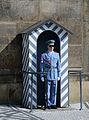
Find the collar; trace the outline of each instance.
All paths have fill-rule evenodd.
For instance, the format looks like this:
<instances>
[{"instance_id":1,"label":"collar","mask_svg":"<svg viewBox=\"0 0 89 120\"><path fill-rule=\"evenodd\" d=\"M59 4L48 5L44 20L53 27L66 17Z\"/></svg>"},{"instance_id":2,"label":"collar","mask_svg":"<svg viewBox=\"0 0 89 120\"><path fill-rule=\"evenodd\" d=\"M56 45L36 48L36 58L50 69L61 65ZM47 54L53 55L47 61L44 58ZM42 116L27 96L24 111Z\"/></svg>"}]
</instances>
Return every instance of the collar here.
<instances>
[{"instance_id":1,"label":"collar","mask_svg":"<svg viewBox=\"0 0 89 120\"><path fill-rule=\"evenodd\" d=\"M55 51L49 51L48 49L48 53L53 53Z\"/></svg>"}]
</instances>

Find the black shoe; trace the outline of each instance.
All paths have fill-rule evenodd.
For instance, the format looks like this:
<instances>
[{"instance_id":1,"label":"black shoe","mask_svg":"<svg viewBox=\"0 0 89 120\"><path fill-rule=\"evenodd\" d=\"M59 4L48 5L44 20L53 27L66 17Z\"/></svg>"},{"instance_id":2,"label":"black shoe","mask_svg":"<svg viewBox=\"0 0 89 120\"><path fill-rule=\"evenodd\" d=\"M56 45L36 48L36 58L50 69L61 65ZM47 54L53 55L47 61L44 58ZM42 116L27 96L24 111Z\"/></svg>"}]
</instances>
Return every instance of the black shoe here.
<instances>
[{"instance_id":1,"label":"black shoe","mask_svg":"<svg viewBox=\"0 0 89 120\"><path fill-rule=\"evenodd\" d=\"M52 105L51 108L53 109L57 109L57 106L56 105Z\"/></svg>"},{"instance_id":2,"label":"black shoe","mask_svg":"<svg viewBox=\"0 0 89 120\"><path fill-rule=\"evenodd\" d=\"M51 109L51 106L48 106L48 109Z\"/></svg>"},{"instance_id":3,"label":"black shoe","mask_svg":"<svg viewBox=\"0 0 89 120\"><path fill-rule=\"evenodd\" d=\"M46 108L46 106L42 106L42 109L45 110Z\"/></svg>"}]
</instances>

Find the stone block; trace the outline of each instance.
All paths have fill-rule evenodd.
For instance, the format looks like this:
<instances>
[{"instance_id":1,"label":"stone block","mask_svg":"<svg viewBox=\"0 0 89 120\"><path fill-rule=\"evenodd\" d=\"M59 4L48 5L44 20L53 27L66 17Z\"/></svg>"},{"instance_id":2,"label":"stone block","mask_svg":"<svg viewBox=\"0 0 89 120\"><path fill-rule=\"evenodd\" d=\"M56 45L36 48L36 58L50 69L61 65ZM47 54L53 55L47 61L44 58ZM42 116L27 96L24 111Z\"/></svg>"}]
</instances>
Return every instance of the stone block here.
<instances>
[{"instance_id":1,"label":"stone block","mask_svg":"<svg viewBox=\"0 0 89 120\"><path fill-rule=\"evenodd\" d=\"M12 72L8 73L10 72L5 72L4 69L2 74L1 70L0 68L0 84L1 84L14 83L16 80L16 78L13 74L12 76Z\"/></svg>"},{"instance_id":2,"label":"stone block","mask_svg":"<svg viewBox=\"0 0 89 120\"><path fill-rule=\"evenodd\" d=\"M84 72L88 73L89 71L89 45L85 45L87 46L83 47L83 64Z\"/></svg>"},{"instance_id":3,"label":"stone block","mask_svg":"<svg viewBox=\"0 0 89 120\"><path fill-rule=\"evenodd\" d=\"M18 0L20 1L16 0L15 1L13 0L13 1L11 5L11 14L13 18L20 20L37 20L38 19L39 11L39 4L38 0L24 0L26 1L22 0Z\"/></svg>"},{"instance_id":4,"label":"stone block","mask_svg":"<svg viewBox=\"0 0 89 120\"><path fill-rule=\"evenodd\" d=\"M81 26L82 22L81 23L80 19L75 20L77 19L69 19L71 18L60 21L57 21L58 24L60 24L69 30L74 34L72 36L69 32L69 35L68 44L72 44L74 45L77 44L75 45L82 44L82 35L83 37L82 32L82 24Z\"/></svg>"},{"instance_id":5,"label":"stone block","mask_svg":"<svg viewBox=\"0 0 89 120\"><path fill-rule=\"evenodd\" d=\"M41 2L40 9L41 13L40 11L40 16L41 18L45 18L50 17L58 19L56 20L61 20L71 18L81 18L82 16L82 1L79 0L75 1L77 0L73 1L75 0L68 1L70 0L65 0L61 1L57 0L53 1L55 0L44 0L46 1L42 0Z\"/></svg>"},{"instance_id":6,"label":"stone block","mask_svg":"<svg viewBox=\"0 0 89 120\"><path fill-rule=\"evenodd\" d=\"M8 84L8 89L9 97L8 95L9 100L9 104L16 104L20 105L22 102L22 84L17 84L19 83L15 84Z\"/></svg>"},{"instance_id":7,"label":"stone block","mask_svg":"<svg viewBox=\"0 0 89 120\"><path fill-rule=\"evenodd\" d=\"M22 84L17 83L7 84L9 83L5 84L6 83L2 84L4 83L0 84L0 104L15 104L13 105L18 104L19 106L22 102Z\"/></svg>"},{"instance_id":8,"label":"stone block","mask_svg":"<svg viewBox=\"0 0 89 120\"><path fill-rule=\"evenodd\" d=\"M6 20L4 19L8 20L10 15L10 6L11 8L10 0L0 0L0 20Z\"/></svg>"},{"instance_id":9,"label":"stone block","mask_svg":"<svg viewBox=\"0 0 89 120\"><path fill-rule=\"evenodd\" d=\"M18 21L16 24L17 33L19 33L23 31L29 27L35 24L36 22L22 21L24 22Z\"/></svg>"},{"instance_id":10,"label":"stone block","mask_svg":"<svg viewBox=\"0 0 89 120\"><path fill-rule=\"evenodd\" d=\"M8 102L8 85L6 84L0 84L0 104L7 104Z\"/></svg>"},{"instance_id":11,"label":"stone block","mask_svg":"<svg viewBox=\"0 0 89 120\"><path fill-rule=\"evenodd\" d=\"M80 101L80 87L79 89L80 85L78 80L77 82L76 79L72 79L74 80L70 82L69 85L69 95L70 103L79 103Z\"/></svg>"},{"instance_id":12,"label":"stone block","mask_svg":"<svg viewBox=\"0 0 89 120\"><path fill-rule=\"evenodd\" d=\"M20 69L21 67L21 61L22 53L21 49L22 51L21 46L21 39L20 41L19 37L15 37L17 38L9 42L11 43L8 44L0 44L0 68L4 68L17 69L17 68Z\"/></svg>"},{"instance_id":13,"label":"stone block","mask_svg":"<svg viewBox=\"0 0 89 120\"><path fill-rule=\"evenodd\" d=\"M75 1L77 0L73 1L75 0L68 1L70 0L65 0L62 2L59 1L59 3L57 7L57 15L59 15L59 19L63 19L72 18L81 18L82 16L82 1L79 0Z\"/></svg>"},{"instance_id":14,"label":"stone block","mask_svg":"<svg viewBox=\"0 0 89 120\"><path fill-rule=\"evenodd\" d=\"M80 101L80 85L79 76L78 79L75 79L75 77L72 77L69 82L69 93L70 103L79 103ZM85 102L89 100L89 93L88 95L89 91L88 93L89 89L89 86L88 88L89 81L85 81L85 79L82 83L82 93L83 97L82 95L83 101L84 102ZM74 80L71 80L72 79Z\"/></svg>"},{"instance_id":15,"label":"stone block","mask_svg":"<svg viewBox=\"0 0 89 120\"><path fill-rule=\"evenodd\" d=\"M44 0L46 1L42 0L40 3L40 12L41 18L45 17L43 18L48 17L53 17L51 16L56 14L57 2L52 0L51 1L49 0Z\"/></svg>"},{"instance_id":16,"label":"stone block","mask_svg":"<svg viewBox=\"0 0 89 120\"><path fill-rule=\"evenodd\" d=\"M83 20L89 22L89 0L84 0L83 3L83 10L84 14L83 12L84 17L83 18L85 19Z\"/></svg>"},{"instance_id":17,"label":"stone block","mask_svg":"<svg viewBox=\"0 0 89 120\"><path fill-rule=\"evenodd\" d=\"M16 49L16 46L12 47L9 46L9 49L8 46L2 45L0 45L0 69L3 68L18 69L16 68L20 69L21 67L21 56L22 58L21 53L21 48L17 47Z\"/></svg>"},{"instance_id":18,"label":"stone block","mask_svg":"<svg viewBox=\"0 0 89 120\"><path fill-rule=\"evenodd\" d=\"M0 36L4 37L3 36L9 37L10 36L14 36L15 38L16 32L16 24L13 22L14 23L10 22L0 22Z\"/></svg>"},{"instance_id":19,"label":"stone block","mask_svg":"<svg viewBox=\"0 0 89 120\"><path fill-rule=\"evenodd\" d=\"M83 33L83 67L85 72L89 72L89 23L88 22L84 22L84 26L83 30L84 28Z\"/></svg>"},{"instance_id":20,"label":"stone block","mask_svg":"<svg viewBox=\"0 0 89 120\"><path fill-rule=\"evenodd\" d=\"M83 44L84 46L89 45L89 23L87 22L83 22Z\"/></svg>"},{"instance_id":21,"label":"stone block","mask_svg":"<svg viewBox=\"0 0 89 120\"><path fill-rule=\"evenodd\" d=\"M89 86L88 88L89 82L89 78L88 81L83 81L83 100L84 102L89 101Z\"/></svg>"},{"instance_id":22,"label":"stone block","mask_svg":"<svg viewBox=\"0 0 89 120\"><path fill-rule=\"evenodd\" d=\"M8 69L4 68L2 69L0 69L0 85L2 83L6 84L7 83L11 84L10 83L16 84L14 83L21 83L22 81L22 77L20 73L20 71L21 70L17 69L12 68L14 69L10 69L6 68Z\"/></svg>"},{"instance_id":23,"label":"stone block","mask_svg":"<svg viewBox=\"0 0 89 120\"><path fill-rule=\"evenodd\" d=\"M69 60L68 58L69 66L70 67L82 67L82 50L81 46L69 46L69 51L68 49L69 55Z\"/></svg>"},{"instance_id":24,"label":"stone block","mask_svg":"<svg viewBox=\"0 0 89 120\"><path fill-rule=\"evenodd\" d=\"M17 20L37 20L38 19L39 11L39 4L38 0L5 0L3 1L1 0L0 6L1 6L0 16L0 20L4 20L7 21L8 20L12 21Z\"/></svg>"},{"instance_id":25,"label":"stone block","mask_svg":"<svg viewBox=\"0 0 89 120\"><path fill-rule=\"evenodd\" d=\"M1 7L0 12L0 20L5 20L3 21L11 20L9 21L20 20L34 20L38 19L39 10L38 6L39 8L39 4L38 0L24 0L26 1L22 0L17 1L19 0L3 0L5 1L0 0L0 9Z\"/></svg>"},{"instance_id":26,"label":"stone block","mask_svg":"<svg viewBox=\"0 0 89 120\"><path fill-rule=\"evenodd\" d=\"M83 32L82 26L83 22L82 24L82 20L81 22L80 19L75 19L77 20L73 19L68 19L68 27L73 33L73 35L69 34L69 44L74 44L79 45L77 44L82 44L83 38L83 33L82 30Z\"/></svg>"},{"instance_id":27,"label":"stone block","mask_svg":"<svg viewBox=\"0 0 89 120\"><path fill-rule=\"evenodd\" d=\"M0 44L0 55L1 57L4 50L5 48L6 50L7 44ZM6 52L6 51L5 50L5 52Z\"/></svg>"},{"instance_id":28,"label":"stone block","mask_svg":"<svg viewBox=\"0 0 89 120\"><path fill-rule=\"evenodd\" d=\"M11 38L9 37L6 36L2 37L0 35L0 45L8 45L10 41L10 39L12 39L12 36Z\"/></svg>"},{"instance_id":29,"label":"stone block","mask_svg":"<svg viewBox=\"0 0 89 120\"><path fill-rule=\"evenodd\" d=\"M0 68L5 68L14 69L18 69L16 68L20 69L21 67L21 55L18 50L18 54L16 50L16 52L11 52L9 53L4 50L3 53L0 53L1 54L0 57ZM4 53L4 51L5 51L5 52Z\"/></svg>"},{"instance_id":30,"label":"stone block","mask_svg":"<svg viewBox=\"0 0 89 120\"><path fill-rule=\"evenodd\" d=\"M22 85L21 76L16 74L15 75L16 71L12 69L13 70L9 69L0 69L0 104L21 104L22 102Z\"/></svg>"}]
</instances>

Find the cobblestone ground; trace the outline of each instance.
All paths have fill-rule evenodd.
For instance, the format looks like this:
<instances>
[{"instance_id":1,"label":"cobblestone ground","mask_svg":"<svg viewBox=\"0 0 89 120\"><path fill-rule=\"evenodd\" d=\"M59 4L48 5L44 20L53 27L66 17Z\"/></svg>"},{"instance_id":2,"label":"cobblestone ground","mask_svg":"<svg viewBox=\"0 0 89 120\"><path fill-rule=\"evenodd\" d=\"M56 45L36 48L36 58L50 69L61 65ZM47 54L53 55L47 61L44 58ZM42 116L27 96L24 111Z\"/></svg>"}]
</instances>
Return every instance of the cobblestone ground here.
<instances>
[{"instance_id":1,"label":"cobblestone ground","mask_svg":"<svg viewBox=\"0 0 89 120\"><path fill-rule=\"evenodd\" d=\"M54 109L48 110L47 108L46 110L36 109L38 110L34 109L33 110L31 113L29 109L21 108L16 106L12 107L14 106L0 106L0 120L89 120L89 108L88 106L89 104L83 104L83 109L81 110L79 110L79 104L78 104L73 105L75 104L72 105L68 108L59 108L55 110Z\"/></svg>"}]
</instances>

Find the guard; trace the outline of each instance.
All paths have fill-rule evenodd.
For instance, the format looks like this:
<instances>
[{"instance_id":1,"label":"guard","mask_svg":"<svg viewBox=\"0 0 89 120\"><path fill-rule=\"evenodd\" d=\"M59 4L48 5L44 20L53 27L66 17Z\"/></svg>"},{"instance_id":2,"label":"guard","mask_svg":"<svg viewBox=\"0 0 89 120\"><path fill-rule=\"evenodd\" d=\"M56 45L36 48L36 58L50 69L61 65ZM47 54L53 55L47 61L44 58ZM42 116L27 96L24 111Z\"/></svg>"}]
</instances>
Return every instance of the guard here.
<instances>
[{"instance_id":1,"label":"guard","mask_svg":"<svg viewBox=\"0 0 89 120\"><path fill-rule=\"evenodd\" d=\"M44 74L41 74L41 79L43 83L45 81L47 86L46 88L47 98L46 100L48 109L55 108L53 109L57 108L56 104L57 92L57 84L60 79L61 75L61 66L59 54L60 53L54 52L54 48L55 40L49 40L46 42L48 50L44 53L41 55L41 72L45 73L44 72L48 73L46 75L46 79L44 78Z\"/></svg>"}]
</instances>

